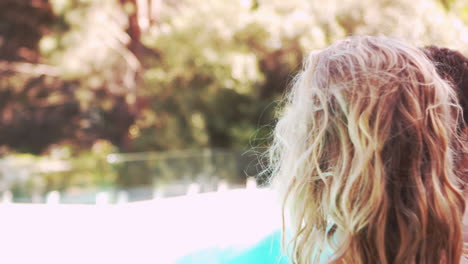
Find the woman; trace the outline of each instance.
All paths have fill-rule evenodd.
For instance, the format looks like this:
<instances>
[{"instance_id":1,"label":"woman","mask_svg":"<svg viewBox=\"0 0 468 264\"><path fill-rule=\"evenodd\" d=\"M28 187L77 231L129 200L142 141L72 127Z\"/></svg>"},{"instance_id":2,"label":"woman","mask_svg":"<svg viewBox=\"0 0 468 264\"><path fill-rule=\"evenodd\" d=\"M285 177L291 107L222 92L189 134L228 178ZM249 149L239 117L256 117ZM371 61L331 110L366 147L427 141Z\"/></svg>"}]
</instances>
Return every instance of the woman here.
<instances>
[{"instance_id":1,"label":"woman","mask_svg":"<svg viewBox=\"0 0 468 264\"><path fill-rule=\"evenodd\" d=\"M382 37L350 37L335 44L324 50L314 52L308 57L289 94L282 114L275 129L274 143L270 151L272 182L283 194L285 220L283 231L289 238L285 246L292 263L460 263L463 248L462 221L465 205L460 182L456 176L454 166L459 154L454 148L462 143L456 131L461 112L456 95L451 86L438 75L435 68L422 51L396 40Z\"/></svg>"}]
</instances>

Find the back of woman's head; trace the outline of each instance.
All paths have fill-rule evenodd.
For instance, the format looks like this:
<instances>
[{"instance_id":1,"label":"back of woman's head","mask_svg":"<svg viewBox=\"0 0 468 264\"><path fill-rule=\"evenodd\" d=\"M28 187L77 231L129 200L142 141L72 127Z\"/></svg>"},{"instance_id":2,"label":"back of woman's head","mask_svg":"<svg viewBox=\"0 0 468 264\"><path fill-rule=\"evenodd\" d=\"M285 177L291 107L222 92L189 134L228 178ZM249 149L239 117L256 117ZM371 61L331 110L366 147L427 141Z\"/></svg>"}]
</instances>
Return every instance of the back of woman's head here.
<instances>
[{"instance_id":1,"label":"back of woman's head","mask_svg":"<svg viewBox=\"0 0 468 264\"><path fill-rule=\"evenodd\" d=\"M407 263L457 263L461 256L463 242L462 233L462 217L464 210L464 199L454 173L454 153L451 148L457 140L456 127L460 111L454 91L437 73L433 65L420 50L396 40L380 37L350 37L320 51L314 52L307 58L303 69L296 79L275 129L274 142L270 152L273 184L282 190L286 210L290 213L286 234L293 236L286 246L294 263Z\"/></svg>"}]
</instances>

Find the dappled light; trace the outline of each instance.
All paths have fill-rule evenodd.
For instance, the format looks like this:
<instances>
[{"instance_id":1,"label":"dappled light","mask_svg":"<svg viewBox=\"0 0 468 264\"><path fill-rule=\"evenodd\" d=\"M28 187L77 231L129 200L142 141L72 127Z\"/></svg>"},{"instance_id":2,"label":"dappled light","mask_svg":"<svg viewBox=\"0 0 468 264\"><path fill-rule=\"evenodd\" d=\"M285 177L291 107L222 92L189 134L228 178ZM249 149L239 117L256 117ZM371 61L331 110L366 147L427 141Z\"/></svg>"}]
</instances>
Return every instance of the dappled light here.
<instances>
[{"instance_id":1,"label":"dappled light","mask_svg":"<svg viewBox=\"0 0 468 264\"><path fill-rule=\"evenodd\" d=\"M310 51L324 49L336 41L352 35L390 36L418 47L433 45L454 49L468 55L468 2L464 0L339 0L317 1L295 0L98 0L1 0L0 5L0 205L1 263L177 263L196 263L197 251L230 256L241 254L281 228L280 205L270 183L266 152L271 143L278 116L275 110L283 108L282 97L289 90L295 76L301 69L303 60Z\"/></svg>"}]
</instances>

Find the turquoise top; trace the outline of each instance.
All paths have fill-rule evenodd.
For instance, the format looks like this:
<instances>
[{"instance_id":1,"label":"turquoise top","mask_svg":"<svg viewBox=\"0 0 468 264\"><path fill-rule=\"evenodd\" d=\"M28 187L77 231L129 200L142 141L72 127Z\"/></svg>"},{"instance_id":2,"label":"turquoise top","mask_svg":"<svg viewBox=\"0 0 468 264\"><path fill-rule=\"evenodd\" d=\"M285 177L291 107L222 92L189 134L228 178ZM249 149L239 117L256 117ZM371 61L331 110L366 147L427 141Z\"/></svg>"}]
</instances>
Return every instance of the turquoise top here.
<instances>
[{"instance_id":1,"label":"turquoise top","mask_svg":"<svg viewBox=\"0 0 468 264\"><path fill-rule=\"evenodd\" d=\"M228 249L206 249L183 257L176 262L178 264L240 264L289 264L288 258L281 253L281 231L276 231L263 239L252 247L244 250Z\"/></svg>"}]
</instances>

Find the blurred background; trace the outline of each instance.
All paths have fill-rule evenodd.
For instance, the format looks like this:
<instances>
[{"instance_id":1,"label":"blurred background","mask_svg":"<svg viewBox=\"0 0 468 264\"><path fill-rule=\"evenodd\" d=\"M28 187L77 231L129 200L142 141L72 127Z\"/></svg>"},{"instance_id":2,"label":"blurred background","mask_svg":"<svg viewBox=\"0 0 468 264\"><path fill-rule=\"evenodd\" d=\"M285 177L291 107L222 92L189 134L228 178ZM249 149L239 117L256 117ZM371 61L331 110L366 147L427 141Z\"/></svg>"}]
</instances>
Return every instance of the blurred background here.
<instances>
[{"instance_id":1,"label":"blurred background","mask_svg":"<svg viewBox=\"0 0 468 264\"><path fill-rule=\"evenodd\" d=\"M4 202L39 203L117 203L241 188L263 184L264 178L249 179L263 170L261 154L267 146L275 119L275 107L308 51L323 48L335 41L350 35L386 35L403 39L417 46L438 45L468 52L468 2L464 0L341 0L316 1L294 0L65 0L0 0L0 194Z\"/></svg>"}]
</instances>

